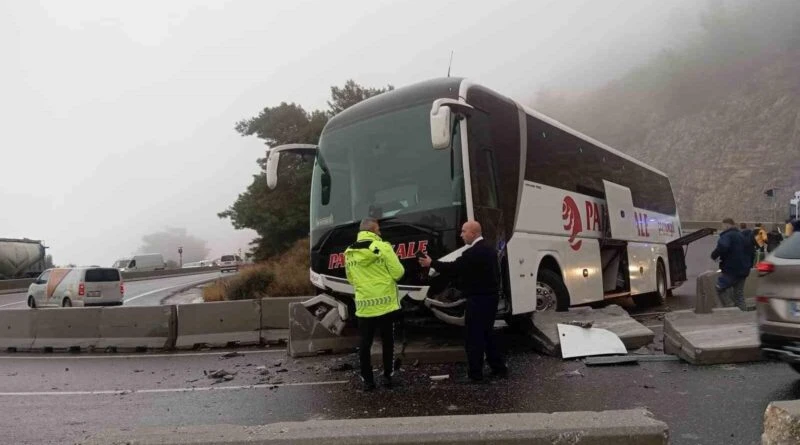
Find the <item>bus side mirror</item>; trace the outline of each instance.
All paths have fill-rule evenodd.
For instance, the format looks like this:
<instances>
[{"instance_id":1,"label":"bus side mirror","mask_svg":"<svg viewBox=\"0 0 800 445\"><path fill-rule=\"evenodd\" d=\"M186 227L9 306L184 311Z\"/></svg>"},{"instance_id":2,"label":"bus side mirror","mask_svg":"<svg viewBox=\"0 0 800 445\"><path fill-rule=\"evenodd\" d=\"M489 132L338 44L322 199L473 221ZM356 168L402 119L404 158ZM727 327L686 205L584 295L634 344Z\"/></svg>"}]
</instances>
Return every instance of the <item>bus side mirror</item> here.
<instances>
[{"instance_id":1,"label":"bus side mirror","mask_svg":"<svg viewBox=\"0 0 800 445\"><path fill-rule=\"evenodd\" d=\"M463 102L460 102L454 99L443 98L441 99L436 99L433 103L430 114L431 137L432 147L436 150L441 150L450 148L452 141L452 128L454 114L466 116L468 117L473 107Z\"/></svg>"},{"instance_id":2,"label":"bus side mirror","mask_svg":"<svg viewBox=\"0 0 800 445\"><path fill-rule=\"evenodd\" d=\"M287 152L302 155L316 155L318 149L317 145L309 144L285 144L269 149L267 153L266 176L267 185L270 189L274 189L277 185L278 167L281 152Z\"/></svg>"},{"instance_id":3,"label":"bus side mirror","mask_svg":"<svg viewBox=\"0 0 800 445\"><path fill-rule=\"evenodd\" d=\"M278 151L270 150L267 155L266 174L266 178L267 184L270 189L274 189L277 184L278 168L280 156L280 152Z\"/></svg>"}]
</instances>

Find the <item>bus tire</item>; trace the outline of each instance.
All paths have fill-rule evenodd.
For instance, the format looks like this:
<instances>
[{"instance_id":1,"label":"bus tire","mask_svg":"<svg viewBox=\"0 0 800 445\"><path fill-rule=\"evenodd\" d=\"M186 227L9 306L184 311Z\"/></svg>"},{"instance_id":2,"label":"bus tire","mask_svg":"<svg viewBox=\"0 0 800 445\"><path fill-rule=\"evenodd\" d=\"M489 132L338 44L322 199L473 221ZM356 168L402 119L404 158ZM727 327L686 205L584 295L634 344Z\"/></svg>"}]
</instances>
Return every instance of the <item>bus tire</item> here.
<instances>
[{"instance_id":1,"label":"bus tire","mask_svg":"<svg viewBox=\"0 0 800 445\"><path fill-rule=\"evenodd\" d=\"M545 268L538 271L536 295L537 301L537 311L552 311L563 312L568 310L570 305L570 300L569 293L560 274L550 269ZM540 296L540 291L542 294L543 299ZM544 295L552 293L552 295Z\"/></svg>"},{"instance_id":2,"label":"bus tire","mask_svg":"<svg viewBox=\"0 0 800 445\"><path fill-rule=\"evenodd\" d=\"M660 258L657 263L656 286L656 291L651 293L639 295L633 297L634 302L638 307L643 308L658 306L664 303L669 293L667 286L665 268Z\"/></svg>"}]
</instances>

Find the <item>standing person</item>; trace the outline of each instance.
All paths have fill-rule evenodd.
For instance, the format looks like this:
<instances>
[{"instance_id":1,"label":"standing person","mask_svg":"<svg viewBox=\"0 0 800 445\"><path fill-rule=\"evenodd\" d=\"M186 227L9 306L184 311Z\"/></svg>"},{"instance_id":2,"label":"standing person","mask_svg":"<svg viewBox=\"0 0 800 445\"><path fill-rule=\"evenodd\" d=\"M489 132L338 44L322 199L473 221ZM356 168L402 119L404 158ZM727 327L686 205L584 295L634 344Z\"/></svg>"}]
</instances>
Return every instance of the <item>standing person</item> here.
<instances>
[{"instance_id":1,"label":"standing person","mask_svg":"<svg viewBox=\"0 0 800 445\"><path fill-rule=\"evenodd\" d=\"M788 238L794 231L792 220L791 218L790 218L786 220L786 223L784 229L784 238Z\"/></svg>"},{"instance_id":2,"label":"standing person","mask_svg":"<svg viewBox=\"0 0 800 445\"><path fill-rule=\"evenodd\" d=\"M767 234L767 252L771 252L775 250L779 245L783 239L782 235L778 226L774 226L772 231Z\"/></svg>"},{"instance_id":3,"label":"standing person","mask_svg":"<svg viewBox=\"0 0 800 445\"><path fill-rule=\"evenodd\" d=\"M721 271L716 286L717 294L724 307L738 306L742 311L746 310L744 298L744 285L752 266L748 252L749 243L742 235L731 218L726 218L722 221L726 228L720 235L717 245L711 255L712 260L720 259L720 267Z\"/></svg>"},{"instance_id":4,"label":"standing person","mask_svg":"<svg viewBox=\"0 0 800 445\"><path fill-rule=\"evenodd\" d=\"M764 253L768 238L766 230L763 227L761 223L756 223L755 228L753 232L754 239L756 244L756 263L762 261L765 255Z\"/></svg>"},{"instance_id":5,"label":"standing person","mask_svg":"<svg viewBox=\"0 0 800 445\"><path fill-rule=\"evenodd\" d=\"M747 228L746 223L740 223L740 231L744 238L746 242L746 250L748 254L749 264L755 265L756 255L756 245L753 230Z\"/></svg>"},{"instance_id":6,"label":"standing person","mask_svg":"<svg viewBox=\"0 0 800 445\"><path fill-rule=\"evenodd\" d=\"M431 259L427 254L419 258L420 266L431 267L443 274L458 277L459 289L467 301L465 317L466 340L465 345L468 361L468 377L471 382L483 382L483 364L485 355L493 375L500 377L507 376L508 371L501 354L498 349L492 333L499 302L500 286L500 277L497 252L493 246L482 237L480 224L475 221L468 221L462 225L461 237L469 248L463 252L461 256L453 262L444 262Z\"/></svg>"},{"instance_id":7,"label":"standing person","mask_svg":"<svg viewBox=\"0 0 800 445\"><path fill-rule=\"evenodd\" d=\"M365 391L372 391L375 387L371 358L371 350L376 330L381 333L384 385L388 388L392 388L394 339L393 326L395 317L400 308L397 283L404 274L404 269L390 244L382 240L378 221L373 218L366 218L361 222L356 242L347 248L344 254L347 280L353 285L355 293L356 312L361 338L359 352L361 377L363 381Z\"/></svg>"}]
</instances>

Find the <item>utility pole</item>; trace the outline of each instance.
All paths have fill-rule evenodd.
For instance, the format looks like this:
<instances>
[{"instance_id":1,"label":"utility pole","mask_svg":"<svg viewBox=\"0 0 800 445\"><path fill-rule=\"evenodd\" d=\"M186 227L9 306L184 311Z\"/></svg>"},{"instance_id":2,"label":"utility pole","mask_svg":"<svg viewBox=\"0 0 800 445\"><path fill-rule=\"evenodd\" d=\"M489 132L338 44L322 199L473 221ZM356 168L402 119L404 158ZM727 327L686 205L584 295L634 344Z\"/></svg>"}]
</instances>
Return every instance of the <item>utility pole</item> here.
<instances>
[{"instance_id":1,"label":"utility pole","mask_svg":"<svg viewBox=\"0 0 800 445\"><path fill-rule=\"evenodd\" d=\"M179 267L182 268L182 253L183 251L182 246L180 246L178 247L179 259Z\"/></svg>"}]
</instances>

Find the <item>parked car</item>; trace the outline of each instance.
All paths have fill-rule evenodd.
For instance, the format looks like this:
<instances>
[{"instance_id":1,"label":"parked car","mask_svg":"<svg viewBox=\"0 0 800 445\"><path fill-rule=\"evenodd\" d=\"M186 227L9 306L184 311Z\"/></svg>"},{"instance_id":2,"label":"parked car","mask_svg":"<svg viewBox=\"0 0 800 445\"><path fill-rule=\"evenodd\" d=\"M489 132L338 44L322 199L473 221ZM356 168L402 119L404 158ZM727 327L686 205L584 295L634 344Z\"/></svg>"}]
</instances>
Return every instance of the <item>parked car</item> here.
<instances>
[{"instance_id":1,"label":"parked car","mask_svg":"<svg viewBox=\"0 0 800 445\"><path fill-rule=\"evenodd\" d=\"M230 271L238 271L240 266L244 261L237 255L222 255L218 263L221 272Z\"/></svg>"},{"instance_id":2,"label":"parked car","mask_svg":"<svg viewBox=\"0 0 800 445\"><path fill-rule=\"evenodd\" d=\"M56 268L45 270L28 288L28 304L29 308L50 307L97 306L107 306L122 305L124 297L124 283L119 270L115 268L93 267L80 267L76 268Z\"/></svg>"},{"instance_id":3,"label":"parked car","mask_svg":"<svg viewBox=\"0 0 800 445\"><path fill-rule=\"evenodd\" d=\"M118 268L119 270L124 272L164 270L166 267L162 254L138 254L128 258L123 258L115 262L112 267Z\"/></svg>"},{"instance_id":4,"label":"parked car","mask_svg":"<svg viewBox=\"0 0 800 445\"><path fill-rule=\"evenodd\" d=\"M800 233L795 233L784 241L762 262L757 265L759 276L756 301L761 349L765 356L788 362L796 371L800 372Z\"/></svg>"}]
</instances>

